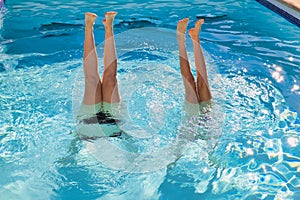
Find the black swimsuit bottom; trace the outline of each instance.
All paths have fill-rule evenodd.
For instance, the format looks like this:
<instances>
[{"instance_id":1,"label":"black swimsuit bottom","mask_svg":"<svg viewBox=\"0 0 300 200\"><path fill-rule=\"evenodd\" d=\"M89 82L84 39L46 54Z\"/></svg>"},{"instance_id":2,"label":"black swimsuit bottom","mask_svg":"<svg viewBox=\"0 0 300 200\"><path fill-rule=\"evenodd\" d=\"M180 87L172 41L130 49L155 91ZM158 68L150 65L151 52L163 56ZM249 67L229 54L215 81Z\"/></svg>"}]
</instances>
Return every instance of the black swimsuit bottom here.
<instances>
[{"instance_id":1,"label":"black swimsuit bottom","mask_svg":"<svg viewBox=\"0 0 300 200\"><path fill-rule=\"evenodd\" d=\"M96 113L96 115L89 118L82 119L80 122L84 124L106 124L111 125L118 126L117 123L121 120L118 120L114 119L110 113L106 112L99 111L101 112ZM113 134L108 137L118 137L122 135L122 131L114 133Z\"/></svg>"}]
</instances>

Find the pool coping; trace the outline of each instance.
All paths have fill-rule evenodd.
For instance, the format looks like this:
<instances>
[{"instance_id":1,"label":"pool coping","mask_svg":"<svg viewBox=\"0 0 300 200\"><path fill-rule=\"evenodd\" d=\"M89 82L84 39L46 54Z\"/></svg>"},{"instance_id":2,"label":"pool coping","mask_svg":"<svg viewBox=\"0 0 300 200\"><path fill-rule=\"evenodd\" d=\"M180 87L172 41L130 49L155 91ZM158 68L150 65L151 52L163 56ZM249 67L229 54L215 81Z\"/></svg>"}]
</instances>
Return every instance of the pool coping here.
<instances>
[{"instance_id":1,"label":"pool coping","mask_svg":"<svg viewBox=\"0 0 300 200\"><path fill-rule=\"evenodd\" d=\"M5 0L0 0L0 8L1 10L4 5Z\"/></svg>"},{"instance_id":2,"label":"pool coping","mask_svg":"<svg viewBox=\"0 0 300 200\"><path fill-rule=\"evenodd\" d=\"M296 5L298 4L289 3L288 1L284 0L255 0L271 10L283 17L290 22L294 24L300 28L300 6Z\"/></svg>"}]
</instances>

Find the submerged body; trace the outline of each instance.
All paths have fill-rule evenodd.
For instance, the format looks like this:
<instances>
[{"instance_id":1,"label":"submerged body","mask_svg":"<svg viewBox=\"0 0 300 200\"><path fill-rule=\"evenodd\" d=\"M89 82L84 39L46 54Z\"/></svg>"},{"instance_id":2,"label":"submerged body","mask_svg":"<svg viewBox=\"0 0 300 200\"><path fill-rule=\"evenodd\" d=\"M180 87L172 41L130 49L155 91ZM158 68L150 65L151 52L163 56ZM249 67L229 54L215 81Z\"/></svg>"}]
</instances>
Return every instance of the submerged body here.
<instances>
[{"instance_id":1,"label":"submerged body","mask_svg":"<svg viewBox=\"0 0 300 200\"><path fill-rule=\"evenodd\" d=\"M105 28L104 66L104 70L102 80L101 80L98 69L98 60L94 38L93 29L93 25L98 15L91 13L86 13L85 16L86 25L85 29L84 52L84 65L85 87L84 95L82 104L77 117L79 124L79 136L82 138L91 138L105 136L117 136L121 134L121 131L118 127L116 121L115 116L112 116L111 111L112 104L120 103L121 100L118 88L117 75L117 61L113 29L113 25L114 17L118 14L115 12L106 12L105 18L102 22Z\"/></svg>"},{"instance_id":2,"label":"submerged body","mask_svg":"<svg viewBox=\"0 0 300 200\"><path fill-rule=\"evenodd\" d=\"M85 86L84 96L82 105L78 114L79 128L79 136L84 137L119 136L122 132L118 124L122 115L115 116L112 111L116 104L120 104L121 99L118 87L117 74L117 61L116 50L113 31L113 25L114 17L118 14L115 12L106 12L104 21L102 21L105 28L104 63L104 70L102 80L101 80L98 69L98 61L93 32L93 25L97 16L96 14L90 13L85 14L86 27L85 28L84 53L84 64ZM185 35L188 20L187 18L178 22L177 31L177 35L179 50L180 67L185 89L186 102L195 104L197 109L187 112L198 113L199 109L199 103L203 102L207 102L211 100L211 95L208 83L206 66L199 38L200 29L204 21L200 20L197 21L195 27L189 30L189 34L193 41L195 61L197 72L197 82L195 82L191 72L186 50Z\"/></svg>"}]
</instances>

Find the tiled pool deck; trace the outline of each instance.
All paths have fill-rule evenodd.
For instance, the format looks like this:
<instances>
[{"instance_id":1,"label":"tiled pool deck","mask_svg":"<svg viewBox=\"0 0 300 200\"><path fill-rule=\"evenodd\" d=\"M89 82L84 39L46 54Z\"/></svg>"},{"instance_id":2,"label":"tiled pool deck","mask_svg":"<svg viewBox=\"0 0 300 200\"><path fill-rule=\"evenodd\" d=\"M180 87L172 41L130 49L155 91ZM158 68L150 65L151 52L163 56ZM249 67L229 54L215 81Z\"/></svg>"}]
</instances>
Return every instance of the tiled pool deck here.
<instances>
[{"instance_id":1,"label":"tiled pool deck","mask_svg":"<svg viewBox=\"0 0 300 200\"><path fill-rule=\"evenodd\" d=\"M256 0L268 8L272 10L278 14L282 16L292 23L300 27L300 0Z\"/></svg>"},{"instance_id":2,"label":"tiled pool deck","mask_svg":"<svg viewBox=\"0 0 300 200\"><path fill-rule=\"evenodd\" d=\"M277 1L286 5L294 9L299 12L300 12L300 0L277 0Z\"/></svg>"}]
</instances>

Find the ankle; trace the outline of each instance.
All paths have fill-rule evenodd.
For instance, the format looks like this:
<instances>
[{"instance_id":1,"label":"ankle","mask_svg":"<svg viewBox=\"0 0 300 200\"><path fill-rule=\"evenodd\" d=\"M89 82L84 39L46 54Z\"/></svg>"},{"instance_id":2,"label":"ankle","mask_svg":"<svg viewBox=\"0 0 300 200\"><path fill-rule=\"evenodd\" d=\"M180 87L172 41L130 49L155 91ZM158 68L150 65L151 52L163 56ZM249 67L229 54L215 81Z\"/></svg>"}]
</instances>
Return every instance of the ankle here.
<instances>
[{"instance_id":1,"label":"ankle","mask_svg":"<svg viewBox=\"0 0 300 200\"><path fill-rule=\"evenodd\" d=\"M85 31L89 32L92 31L93 31L93 26L91 25L86 25L85 27Z\"/></svg>"},{"instance_id":2,"label":"ankle","mask_svg":"<svg viewBox=\"0 0 300 200\"><path fill-rule=\"evenodd\" d=\"M200 39L197 37L192 37L192 39L193 43L198 44L200 44Z\"/></svg>"}]
</instances>

